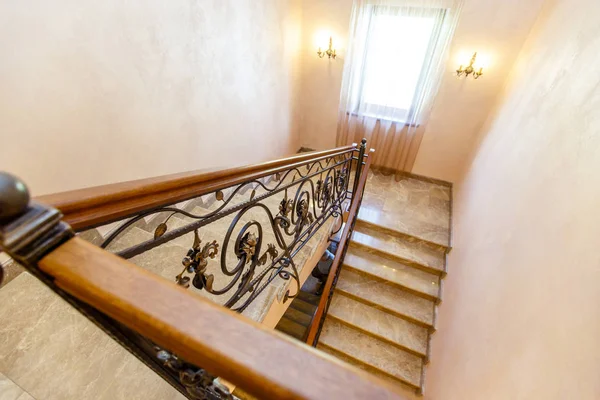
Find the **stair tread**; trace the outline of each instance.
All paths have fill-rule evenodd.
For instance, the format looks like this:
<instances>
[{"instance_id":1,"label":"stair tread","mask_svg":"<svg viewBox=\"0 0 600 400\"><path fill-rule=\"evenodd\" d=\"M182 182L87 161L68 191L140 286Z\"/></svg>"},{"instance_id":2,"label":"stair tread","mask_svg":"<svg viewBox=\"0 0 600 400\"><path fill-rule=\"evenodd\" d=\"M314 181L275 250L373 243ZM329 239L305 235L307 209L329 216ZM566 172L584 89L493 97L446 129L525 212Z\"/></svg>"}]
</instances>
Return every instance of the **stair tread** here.
<instances>
[{"instance_id":1,"label":"stair tread","mask_svg":"<svg viewBox=\"0 0 600 400\"><path fill-rule=\"evenodd\" d=\"M153 238L152 234L138 227L132 227L127 230L110 243L106 250L115 253L144 242Z\"/></svg>"},{"instance_id":2,"label":"stair tread","mask_svg":"<svg viewBox=\"0 0 600 400\"><path fill-rule=\"evenodd\" d=\"M426 328L407 321L385 311L380 310L355 300L343 295L338 292L334 294L331 304L328 311L328 315L348 324L396 344L426 358L427 352L428 332Z\"/></svg>"},{"instance_id":3,"label":"stair tread","mask_svg":"<svg viewBox=\"0 0 600 400\"><path fill-rule=\"evenodd\" d=\"M358 244L369 247L408 261L417 264L430 268L437 271L443 272L445 264L445 255L443 251L433 248L427 243L413 237L408 237L394 236L380 230L364 225L358 224L352 236L352 241Z\"/></svg>"},{"instance_id":4,"label":"stair tread","mask_svg":"<svg viewBox=\"0 0 600 400\"><path fill-rule=\"evenodd\" d=\"M289 306L284 315L284 317L304 326L309 326L311 323L312 319L312 315L306 314L301 311L300 311Z\"/></svg>"},{"instance_id":5,"label":"stair tread","mask_svg":"<svg viewBox=\"0 0 600 400\"><path fill-rule=\"evenodd\" d=\"M350 269L343 268L336 286L336 289L353 296L355 298L369 303L379 308L386 309L408 318L429 327L433 327L434 304L433 301L422 298L399 288L397 286L372 278L362 275Z\"/></svg>"},{"instance_id":6,"label":"stair tread","mask_svg":"<svg viewBox=\"0 0 600 400\"><path fill-rule=\"evenodd\" d=\"M420 238L427 241L448 247L450 236L450 208L451 188L446 185L413 176L384 176L380 174L374 173L369 175L365 191L365 203L359 212L359 218L368 220L377 225L382 225L392 230Z\"/></svg>"},{"instance_id":7,"label":"stair tread","mask_svg":"<svg viewBox=\"0 0 600 400\"><path fill-rule=\"evenodd\" d=\"M321 343L318 342L317 349L329 355L345 362L371 374L395 386L396 390L400 390L407 400L410 399L417 399L418 397L413 387L406 384L377 369L356 360L343 353L337 351Z\"/></svg>"},{"instance_id":8,"label":"stair tread","mask_svg":"<svg viewBox=\"0 0 600 400\"><path fill-rule=\"evenodd\" d=\"M317 307L318 306L316 306L305 301L297 297L297 298L294 299L290 305L290 307L302 312L302 313L313 316Z\"/></svg>"},{"instance_id":9,"label":"stair tread","mask_svg":"<svg viewBox=\"0 0 600 400\"><path fill-rule=\"evenodd\" d=\"M304 291L300 291L297 297L310 304L317 305L319 305L318 304L320 300L320 296L310 293Z\"/></svg>"},{"instance_id":10,"label":"stair tread","mask_svg":"<svg viewBox=\"0 0 600 400\"><path fill-rule=\"evenodd\" d=\"M306 332L306 327L289 319L284 316L279 322L275 328L277 330L295 338L302 341Z\"/></svg>"},{"instance_id":11,"label":"stair tread","mask_svg":"<svg viewBox=\"0 0 600 400\"><path fill-rule=\"evenodd\" d=\"M401 286L405 288L434 299L439 297L439 286L440 280L439 276L423 271L388 258L382 257L374 252L367 249L361 249L355 246L350 246L344 260L344 265L359 271Z\"/></svg>"},{"instance_id":12,"label":"stair tread","mask_svg":"<svg viewBox=\"0 0 600 400\"><path fill-rule=\"evenodd\" d=\"M384 212L379 209L367 206L363 206L359 211L358 216L358 223L365 223L381 227L392 232L396 235L405 236L411 236L434 245L438 246L442 249L449 250L451 247L449 241L446 237L448 233L444 231L448 228L441 228L437 226L425 223L421 228L422 232L416 231L412 229L401 226L398 222L398 216L392 212Z\"/></svg>"},{"instance_id":13,"label":"stair tread","mask_svg":"<svg viewBox=\"0 0 600 400\"><path fill-rule=\"evenodd\" d=\"M335 320L330 318L326 318L322 331L319 338L319 342L362 362L387 373L417 388L420 388L422 367L423 363L421 358L415 355L402 350L394 346L342 324Z\"/></svg>"}]
</instances>

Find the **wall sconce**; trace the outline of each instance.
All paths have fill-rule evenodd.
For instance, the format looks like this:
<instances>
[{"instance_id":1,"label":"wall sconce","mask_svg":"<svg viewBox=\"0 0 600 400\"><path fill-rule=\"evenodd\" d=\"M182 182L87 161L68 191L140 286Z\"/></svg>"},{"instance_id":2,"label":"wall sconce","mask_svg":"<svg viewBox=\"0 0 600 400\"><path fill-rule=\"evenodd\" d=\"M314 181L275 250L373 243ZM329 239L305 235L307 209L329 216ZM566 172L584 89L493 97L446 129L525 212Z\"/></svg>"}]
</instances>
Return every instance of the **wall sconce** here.
<instances>
[{"instance_id":1,"label":"wall sconce","mask_svg":"<svg viewBox=\"0 0 600 400\"><path fill-rule=\"evenodd\" d=\"M320 46L317 52L319 58L323 58L326 54L330 60L331 58L335 59L336 57L336 51L333 47L332 41L332 37L330 37L329 40L329 47L324 53L321 48Z\"/></svg>"},{"instance_id":2,"label":"wall sconce","mask_svg":"<svg viewBox=\"0 0 600 400\"><path fill-rule=\"evenodd\" d=\"M475 62L476 62L477 52L475 52L472 57L470 63L464 70L462 64L456 72L457 77L461 77L463 76L467 77L472 74L474 79L477 79L484 74L482 73L483 67L479 68L478 72L474 66Z\"/></svg>"}]
</instances>

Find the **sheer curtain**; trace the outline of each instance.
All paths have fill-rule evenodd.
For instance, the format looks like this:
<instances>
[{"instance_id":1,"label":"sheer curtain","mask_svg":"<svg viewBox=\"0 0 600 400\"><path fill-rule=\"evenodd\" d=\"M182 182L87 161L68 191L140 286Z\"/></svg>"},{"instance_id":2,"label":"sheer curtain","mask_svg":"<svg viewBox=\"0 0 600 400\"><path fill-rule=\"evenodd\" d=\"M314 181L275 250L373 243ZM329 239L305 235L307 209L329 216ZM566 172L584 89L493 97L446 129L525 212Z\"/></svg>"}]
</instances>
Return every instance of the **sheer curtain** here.
<instances>
[{"instance_id":1,"label":"sheer curtain","mask_svg":"<svg viewBox=\"0 0 600 400\"><path fill-rule=\"evenodd\" d=\"M374 166L400 171L408 171L412 169L430 111L442 77L446 70L446 61L449 45L456 27L463 0L355 0L353 8L343 79L337 137L337 145L344 145L359 141L366 136L370 147L376 148Z\"/></svg>"}]
</instances>

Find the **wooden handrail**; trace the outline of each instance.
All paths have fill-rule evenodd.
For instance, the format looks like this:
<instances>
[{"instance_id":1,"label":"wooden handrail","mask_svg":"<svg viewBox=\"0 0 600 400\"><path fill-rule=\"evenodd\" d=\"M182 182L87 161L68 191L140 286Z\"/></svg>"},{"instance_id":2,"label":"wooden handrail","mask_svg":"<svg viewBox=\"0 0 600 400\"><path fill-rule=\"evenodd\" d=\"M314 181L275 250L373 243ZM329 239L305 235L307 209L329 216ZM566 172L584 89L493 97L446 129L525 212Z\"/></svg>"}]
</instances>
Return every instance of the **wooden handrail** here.
<instances>
[{"instance_id":1,"label":"wooden handrail","mask_svg":"<svg viewBox=\"0 0 600 400\"><path fill-rule=\"evenodd\" d=\"M281 159L242 167L216 171L194 171L100 186L37 197L35 200L58 209L64 214L64 220L77 232L112 222L148 210L180 202L251 180L270 175L311 162L352 151L355 146L345 146L328 150L304 153Z\"/></svg>"},{"instance_id":2,"label":"wooden handrail","mask_svg":"<svg viewBox=\"0 0 600 400\"><path fill-rule=\"evenodd\" d=\"M366 162L361 173L356 192L361 194L357 196L354 196L348 213L347 222L344 227L328 277L323 289L321 298L314 316L308 333L306 339L306 343L312 346L317 338L323 316L326 313L329 301L329 293L331 292L335 278L338 274L338 271L341 267L347 242L351 233L352 225L351 221L354 221L357 217L364 189L373 157L365 156ZM373 149L368 153L374 153Z\"/></svg>"},{"instance_id":3,"label":"wooden handrail","mask_svg":"<svg viewBox=\"0 0 600 400\"><path fill-rule=\"evenodd\" d=\"M386 382L319 352L302 343L265 328L255 322L188 291L133 264L76 237L69 240L44 257L38 264L39 268L53 278L58 287L167 349L174 352L187 361L200 366L212 373L240 386L249 393L263 399L403 399L398 389Z\"/></svg>"}]
</instances>

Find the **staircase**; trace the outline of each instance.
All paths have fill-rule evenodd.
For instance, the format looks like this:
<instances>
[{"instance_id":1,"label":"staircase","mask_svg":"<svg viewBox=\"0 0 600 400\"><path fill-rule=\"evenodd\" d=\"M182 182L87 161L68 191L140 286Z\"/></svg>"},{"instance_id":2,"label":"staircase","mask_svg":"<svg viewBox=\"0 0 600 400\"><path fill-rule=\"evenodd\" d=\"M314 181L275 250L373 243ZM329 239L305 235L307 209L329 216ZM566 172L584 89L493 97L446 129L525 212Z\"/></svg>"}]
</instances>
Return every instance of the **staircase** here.
<instances>
[{"instance_id":1,"label":"staircase","mask_svg":"<svg viewBox=\"0 0 600 400\"><path fill-rule=\"evenodd\" d=\"M5 276L0 293L0 393L6 388L20 399L121 398L157 398L232 399L229 392L216 377L221 376L261 397L336 398L412 398L414 393L422 393L429 348L449 243L451 189L447 184L409 175L397 182L393 178L368 171L372 158L364 158L365 140L358 149L349 147L219 173L228 183L211 183L212 174L158 178L163 183L140 181L49 196L46 204L62 204L65 219L79 232L75 239L67 224L59 223L56 210L31 203L23 195L2 212L1 248L28 267L26 273L16 264L4 268ZM340 272L333 294L328 291L335 275L328 274L324 298L303 290L287 304L290 283L302 284L325 249L331 231L341 232L333 269ZM263 328L275 328L304 342L318 333L315 314L322 325L317 348L395 384L390 386L330 358ZM246 318L210 303L227 304L219 291L233 274L245 277L228 285L236 288L235 302L244 302L238 310ZM352 153L365 160L364 174L357 173L350 207L346 207L349 167ZM282 163L298 173L310 174L317 166L325 171L296 180L296 176L256 172ZM16 200L17 181L4 175L3 201ZM262 231L268 225L281 227L294 241L292 247L282 241L282 230ZM217 256L208 250L219 244L221 264L205 262ZM342 216L347 209L347 224L336 230L334 218ZM271 189L263 184L266 177L287 186ZM275 242L293 262L277 255ZM287 188L299 186L292 200ZM105 249L122 257L115 257L100 248L112 239ZM356 219L363 189L366 194ZM316 200L310 205L307 187ZM406 396L401 385L415 392ZM263 323L262 329L247 319ZM91 320L76 312L82 309ZM238 264L234 272L227 266ZM229 236L236 227L237 237Z\"/></svg>"},{"instance_id":2,"label":"staircase","mask_svg":"<svg viewBox=\"0 0 600 400\"><path fill-rule=\"evenodd\" d=\"M449 251L451 194L451 188L445 183L407 175L397 182L391 177L370 173L361 210L319 339L317 347L323 351L390 381L400 384L419 393L423 391L425 367L429 360L430 338L435 329L436 304L440 302L442 279L445 275L445 255Z\"/></svg>"},{"instance_id":3,"label":"staircase","mask_svg":"<svg viewBox=\"0 0 600 400\"><path fill-rule=\"evenodd\" d=\"M300 291L298 296L292 302L279 322L275 329L301 341L305 341L307 333L317 309L320 298L321 297L304 291Z\"/></svg>"}]
</instances>

